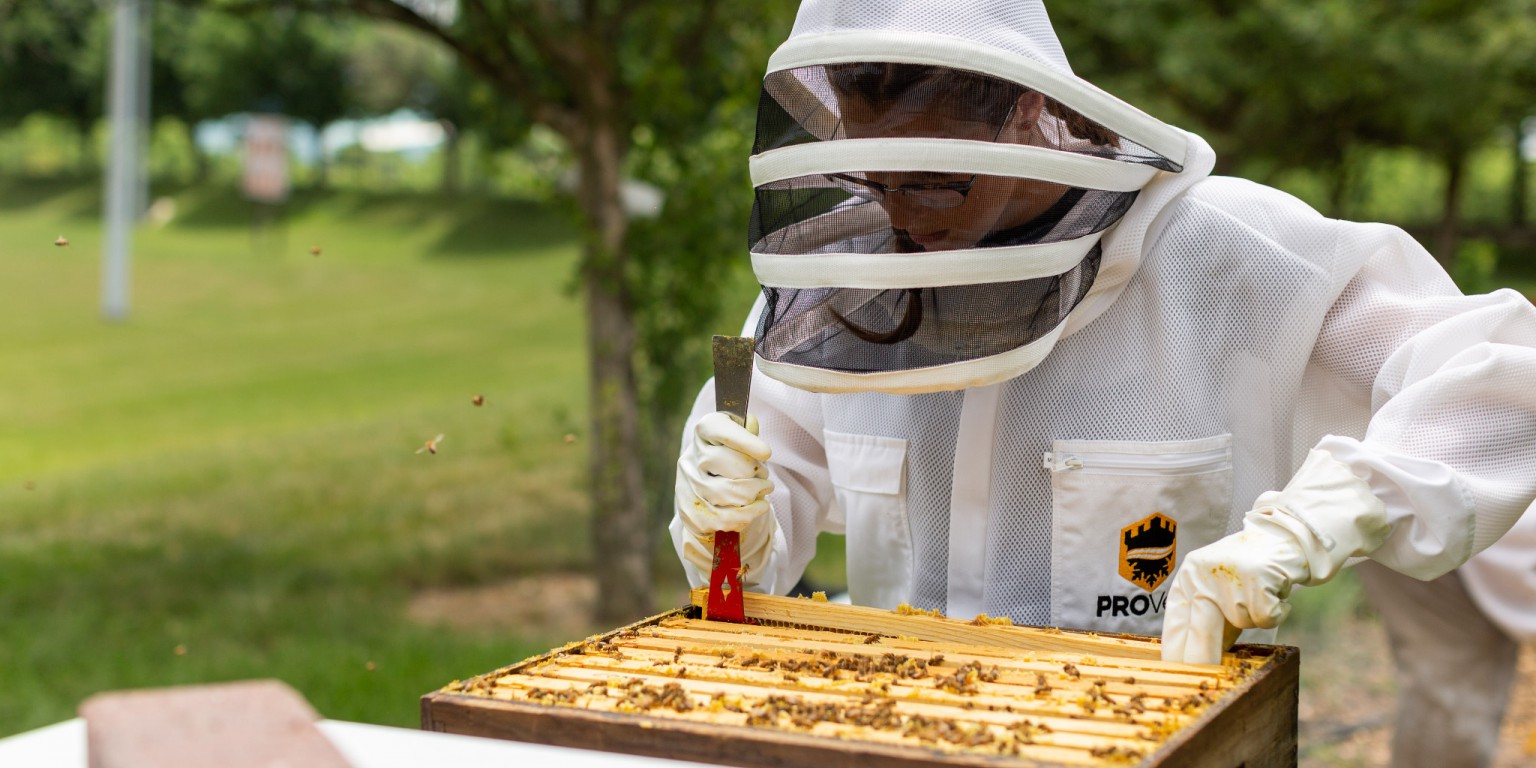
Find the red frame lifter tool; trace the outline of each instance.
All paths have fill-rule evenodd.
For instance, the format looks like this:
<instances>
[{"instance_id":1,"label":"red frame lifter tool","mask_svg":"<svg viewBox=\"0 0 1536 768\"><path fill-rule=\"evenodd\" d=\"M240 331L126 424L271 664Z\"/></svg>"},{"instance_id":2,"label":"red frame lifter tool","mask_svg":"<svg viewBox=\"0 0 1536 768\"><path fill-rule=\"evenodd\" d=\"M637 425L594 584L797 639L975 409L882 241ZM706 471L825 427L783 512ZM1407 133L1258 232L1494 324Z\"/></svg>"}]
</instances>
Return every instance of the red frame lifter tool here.
<instances>
[{"instance_id":1,"label":"red frame lifter tool","mask_svg":"<svg viewBox=\"0 0 1536 768\"><path fill-rule=\"evenodd\" d=\"M753 337L715 335L713 339L713 353L717 410L725 412L742 425L746 424L752 372ZM714 535L712 566L704 619L741 623L752 623L745 615L741 578L740 533L733 531L717 531Z\"/></svg>"}]
</instances>

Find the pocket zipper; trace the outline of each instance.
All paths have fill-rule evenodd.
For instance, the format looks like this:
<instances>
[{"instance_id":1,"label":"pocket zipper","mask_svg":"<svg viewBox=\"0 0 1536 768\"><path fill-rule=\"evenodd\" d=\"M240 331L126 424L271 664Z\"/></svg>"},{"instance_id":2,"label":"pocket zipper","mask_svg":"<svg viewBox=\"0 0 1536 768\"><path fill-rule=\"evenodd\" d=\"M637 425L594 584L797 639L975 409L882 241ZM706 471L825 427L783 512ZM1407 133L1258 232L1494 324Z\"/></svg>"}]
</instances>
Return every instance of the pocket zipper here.
<instances>
[{"instance_id":1,"label":"pocket zipper","mask_svg":"<svg viewBox=\"0 0 1536 768\"><path fill-rule=\"evenodd\" d=\"M1145 475L1184 474L1193 474L1230 467L1230 453L1228 449L1223 448L1195 453L1172 455L1108 454L1084 454L1065 452L1045 452L1043 466L1052 472L1081 471L1093 473Z\"/></svg>"}]
</instances>

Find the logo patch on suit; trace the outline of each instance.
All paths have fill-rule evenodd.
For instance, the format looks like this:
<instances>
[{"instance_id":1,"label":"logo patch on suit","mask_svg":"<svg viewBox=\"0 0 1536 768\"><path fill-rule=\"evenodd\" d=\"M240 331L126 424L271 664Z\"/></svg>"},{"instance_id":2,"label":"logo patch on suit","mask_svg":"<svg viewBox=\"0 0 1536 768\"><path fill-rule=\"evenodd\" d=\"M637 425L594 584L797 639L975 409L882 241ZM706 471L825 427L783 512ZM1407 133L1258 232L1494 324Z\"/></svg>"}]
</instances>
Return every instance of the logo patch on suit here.
<instances>
[{"instance_id":1,"label":"logo patch on suit","mask_svg":"<svg viewBox=\"0 0 1536 768\"><path fill-rule=\"evenodd\" d=\"M1119 575L1149 592L1160 586L1171 572L1176 554L1176 540L1177 522L1159 512L1155 513L1122 529L1118 569Z\"/></svg>"}]
</instances>

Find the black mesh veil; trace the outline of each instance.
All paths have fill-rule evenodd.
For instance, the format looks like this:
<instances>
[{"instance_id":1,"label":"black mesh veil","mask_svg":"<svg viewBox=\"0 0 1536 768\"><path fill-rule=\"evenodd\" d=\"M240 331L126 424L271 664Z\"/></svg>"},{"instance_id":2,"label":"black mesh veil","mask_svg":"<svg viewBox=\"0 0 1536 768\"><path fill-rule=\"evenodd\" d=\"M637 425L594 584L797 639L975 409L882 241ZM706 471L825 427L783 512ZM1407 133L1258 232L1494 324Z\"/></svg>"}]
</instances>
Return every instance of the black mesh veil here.
<instances>
[{"instance_id":1,"label":"black mesh veil","mask_svg":"<svg viewBox=\"0 0 1536 768\"><path fill-rule=\"evenodd\" d=\"M852 373L872 373L922 368L966 361L1008 352L1044 337L1057 327L1089 290L1098 269L1101 253L1096 246L1082 263L1063 275L1029 280L959 286L898 289L802 289L763 287L766 303L757 328L757 354L771 361Z\"/></svg>"},{"instance_id":2,"label":"black mesh veil","mask_svg":"<svg viewBox=\"0 0 1536 768\"><path fill-rule=\"evenodd\" d=\"M843 374L899 372L974 361L1011 352L1051 335L1088 293L1099 270L1102 250L1096 239L1129 211L1144 180L1158 171L1178 172L1178 164L1022 84L984 74L939 66L874 62L802 66L768 74L760 101L754 155L755 196L748 247L758 258L766 304L757 329L757 353L766 361ZM912 254L867 262L887 271L878 279L846 270L816 274L830 255ZM962 251L975 276L954 273L956 260L948 251ZM1066 260L1027 264L1037 253L1066 254ZM812 146L868 138L837 148ZM1052 244L1047 250L1017 248Z\"/></svg>"},{"instance_id":3,"label":"black mesh veil","mask_svg":"<svg viewBox=\"0 0 1536 768\"><path fill-rule=\"evenodd\" d=\"M1134 201L1138 193L1082 189L1042 182L986 175L909 173L844 173L808 175L757 186L749 228L749 248L752 253L807 254L830 252L905 253L1058 242L1097 233L1117 221ZM966 185L961 205L949 208L925 207L921 203L872 199L871 185L899 187L898 181L925 179L915 183ZM1023 223L1010 220L1009 211L1035 210ZM940 187L930 191L960 193Z\"/></svg>"}]
</instances>

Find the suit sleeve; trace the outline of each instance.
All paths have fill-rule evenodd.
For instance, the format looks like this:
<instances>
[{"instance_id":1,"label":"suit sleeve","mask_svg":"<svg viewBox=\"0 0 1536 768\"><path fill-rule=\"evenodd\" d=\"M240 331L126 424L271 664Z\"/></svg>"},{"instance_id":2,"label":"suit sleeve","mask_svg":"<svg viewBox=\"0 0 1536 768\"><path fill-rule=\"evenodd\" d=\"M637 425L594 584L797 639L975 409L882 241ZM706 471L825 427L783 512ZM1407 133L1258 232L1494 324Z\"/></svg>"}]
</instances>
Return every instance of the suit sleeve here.
<instances>
[{"instance_id":1,"label":"suit sleeve","mask_svg":"<svg viewBox=\"0 0 1536 768\"><path fill-rule=\"evenodd\" d=\"M1342 290L1324 319L1310 362L1332 377L1337 391L1369 404L1369 418L1362 437L1327 435L1316 444L1364 480L1385 506L1385 536L1370 556L1388 567L1420 579L1432 579L1455 568L1499 539L1536 499L1536 310L1525 297L1507 288L1485 295L1463 296L1436 261L1405 232L1385 225L1341 223L1336 245Z\"/></svg>"}]
</instances>

